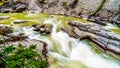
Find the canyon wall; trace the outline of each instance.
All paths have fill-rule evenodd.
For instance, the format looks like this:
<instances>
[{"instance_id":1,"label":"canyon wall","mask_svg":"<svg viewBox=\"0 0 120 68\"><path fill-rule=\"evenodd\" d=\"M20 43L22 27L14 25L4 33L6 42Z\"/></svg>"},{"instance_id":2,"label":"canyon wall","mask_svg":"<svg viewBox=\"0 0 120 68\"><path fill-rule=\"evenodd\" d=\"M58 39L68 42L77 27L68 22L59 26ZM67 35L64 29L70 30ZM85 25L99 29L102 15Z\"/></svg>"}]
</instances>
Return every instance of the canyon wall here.
<instances>
[{"instance_id":1,"label":"canyon wall","mask_svg":"<svg viewBox=\"0 0 120 68\"><path fill-rule=\"evenodd\" d=\"M28 11L33 12L44 12L56 14L62 14L66 15L77 16L79 17L81 14L84 15L88 16L94 13L97 9L103 0L10 0L8 1L14 2L19 1L26 2L28 5ZM120 0L105 0L105 3L100 11L98 11L96 15L101 17L106 18L115 17L116 15L120 15L119 12L120 14L119 10L120 12Z\"/></svg>"}]
</instances>

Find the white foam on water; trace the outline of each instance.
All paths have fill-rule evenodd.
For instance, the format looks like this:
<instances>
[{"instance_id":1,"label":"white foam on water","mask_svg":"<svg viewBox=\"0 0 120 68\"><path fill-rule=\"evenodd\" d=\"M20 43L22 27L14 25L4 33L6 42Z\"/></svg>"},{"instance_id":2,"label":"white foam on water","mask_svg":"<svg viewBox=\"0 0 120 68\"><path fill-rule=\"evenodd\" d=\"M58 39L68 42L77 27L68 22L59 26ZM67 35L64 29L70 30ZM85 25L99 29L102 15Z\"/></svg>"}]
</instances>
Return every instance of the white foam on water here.
<instances>
[{"instance_id":1,"label":"white foam on water","mask_svg":"<svg viewBox=\"0 0 120 68\"><path fill-rule=\"evenodd\" d=\"M53 24L54 27L52 32L50 36L43 36L38 33L34 31L33 32L33 28L24 28L23 31L24 31L26 35L28 35L30 39L34 39L41 40L47 43L48 45L48 56L52 57L53 61L53 64L52 62L49 68L86 68L84 67L93 68L120 68L120 63L118 63L114 60L108 59L110 58L106 59L100 55L96 53L94 53L92 49L89 45L82 41L79 41L75 39L70 37L65 33L62 31L56 32L56 31L58 24L60 24L60 21L54 21L56 20L54 19L49 19L44 22L45 23L49 23ZM57 23L55 22L59 22Z\"/></svg>"}]
</instances>

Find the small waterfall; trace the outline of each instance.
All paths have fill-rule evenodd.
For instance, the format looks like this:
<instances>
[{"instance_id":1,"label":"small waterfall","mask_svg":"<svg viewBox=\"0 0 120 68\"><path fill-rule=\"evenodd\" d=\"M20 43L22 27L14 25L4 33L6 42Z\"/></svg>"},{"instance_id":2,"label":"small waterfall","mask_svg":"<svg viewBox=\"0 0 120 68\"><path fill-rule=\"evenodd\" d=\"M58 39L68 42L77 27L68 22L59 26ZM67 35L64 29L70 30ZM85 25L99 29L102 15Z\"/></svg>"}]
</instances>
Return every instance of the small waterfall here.
<instances>
[{"instance_id":1,"label":"small waterfall","mask_svg":"<svg viewBox=\"0 0 120 68\"><path fill-rule=\"evenodd\" d=\"M109 56L105 55L107 57L103 57L103 56L93 52L92 48L88 44L87 45L85 41L80 41L80 40L69 37L67 34L62 31L58 31L57 33L57 30L56 30L61 23L61 21L59 21L54 18L52 18L45 20L44 23L49 23L53 24L54 27L52 32L51 35L47 35L45 36L44 34L44 36L40 34L37 32L33 31L33 28L29 27L24 28L23 31L28 35L30 39L34 39L41 40L47 43L48 45L48 53L50 64L49 68L106 68L104 67L109 68L120 68L120 63L119 63L116 61L110 58Z\"/></svg>"}]
</instances>

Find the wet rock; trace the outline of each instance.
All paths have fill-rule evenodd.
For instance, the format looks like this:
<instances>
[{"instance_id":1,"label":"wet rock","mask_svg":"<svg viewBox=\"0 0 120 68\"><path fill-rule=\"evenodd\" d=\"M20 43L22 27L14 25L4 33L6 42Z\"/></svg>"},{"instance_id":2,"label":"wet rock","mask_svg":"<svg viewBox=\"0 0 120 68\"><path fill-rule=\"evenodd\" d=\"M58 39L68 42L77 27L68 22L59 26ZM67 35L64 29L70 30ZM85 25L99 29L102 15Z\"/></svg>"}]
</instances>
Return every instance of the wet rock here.
<instances>
[{"instance_id":1,"label":"wet rock","mask_svg":"<svg viewBox=\"0 0 120 68\"><path fill-rule=\"evenodd\" d=\"M120 55L120 46L118 45L108 44L107 49L108 50L115 53L116 54Z\"/></svg>"},{"instance_id":2,"label":"wet rock","mask_svg":"<svg viewBox=\"0 0 120 68\"><path fill-rule=\"evenodd\" d=\"M8 16L0 16L0 20L3 20L11 18Z\"/></svg>"},{"instance_id":3,"label":"wet rock","mask_svg":"<svg viewBox=\"0 0 120 68\"><path fill-rule=\"evenodd\" d=\"M5 40L6 42L11 41L20 41L26 39L27 37L24 33L14 32L15 33L10 33L5 36L7 36Z\"/></svg>"},{"instance_id":4,"label":"wet rock","mask_svg":"<svg viewBox=\"0 0 120 68\"><path fill-rule=\"evenodd\" d=\"M40 33L44 33L45 32L45 28L40 28L39 32L40 30Z\"/></svg>"},{"instance_id":5,"label":"wet rock","mask_svg":"<svg viewBox=\"0 0 120 68\"><path fill-rule=\"evenodd\" d=\"M120 35L118 35L114 33L108 29L104 29L104 27L100 25L92 23L86 24L73 21L69 21L68 24L75 27L79 28L80 30L89 32L103 37L111 39L120 41ZM93 27L98 27L96 28ZM99 29L99 30L98 31L98 29Z\"/></svg>"},{"instance_id":6,"label":"wet rock","mask_svg":"<svg viewBox=\"0 0 120 68\"><path fill-rule=\"evenodd\" d=\"M0 12L4 13L13 12L21 12L26 10L27 9L27 5L25 3L17 2L9 3L8 2L4 3L1 7L0 5Z\"/></svg>"},{"instance_id":7,"label":"wet rock","mask_svg":"<svg viewBox=\"0 0 120 68\"><path fill-rule=\"evenodd\" d=\"M96 44L97 44L98 47L101 47L99 48L105 51L109 51L115 54L120 55L120 42L119 41L106 38L99 36L96 35L88 32L82 31L77 28L74 30L74 35L70 36L72 35L69 33L67 34L71 37L78 38L82 40L84 39L88 39L92 41ZM70 30L69 32L71 32ZM75 35L76 33L76 37Z\"/></svg>"},{"instance_id":8,"label":"wet rock","mask_svg":"<svg viewBox=\"0 0 120 68\"><path fill-rule=\"evenodd\" d=\"M86 24L73 21L71 21L68 23L72 29L73 30L69 30L71 29L67 30L64 29L68 29L68 28L63 29L65 30L61 29L66 32L71 37L78 38L82 40L84 39L88 39L95 43L97 46L98 47L103 51L105 52L108 51L114 53L116 55L120 55L120 41L119 43L120 39L120 35L118 35L114 33L107 29L105 29L100 25L89 23L91 24ZM70 33L71 32L73 33Z\"/></svg>"},{"instance_id":9,"label":"wet rock","mask_svg":"<svg viewBox=\"0 0 120 68\"><path fill-rule=\"evenodd\" d=\"M39 28L44 28L44 25L37 25L33 26L35 27L34 31L39 31L41 29Z\"/></svg>"},{"instance_id":10,"label":"wet rock","mask_svg":"<svg viewBox=\"0 0 120 68\"><path fill-rule=\"evenodd\" d=\"M50 24L42 24L40 25L36 25L34 31L38 31L43 34L50 34L52 30L53 26Z\"/></svg>"},{"instance_id":11,"label":"wet rock","mask_svg":"<svg viewBox=\"0 0 120 68\"><path fill-rule=\"evenodd\" d=\"M0 25L0 34L5 35L9 33L12 33L13 32L13 28L12 27Z\"/></svg>"},{"instance_id":12,"label":"wet rock","mask_svg":"<svg viewBox=\"0 0 120 68\"><path fill-rule=\"evenodd\" d=\"M14 20L13 23L16 24L26 23L30 21L26 20Z\"/></svg>"},{"instance_id":13,"label":"wet rock","mask_svg":"<svg viewBox=\"0 0 120 68\"><path fill-rule=\"evenodd\" d=\"M71 30L67 28L62 27L61 30L65 32L71 37L77 38L78 39L80 37Z\"/></svg>"},{"instance_id":14,"label":"wet rock","mask_svg":"<svg viewBox=\"0 0 120 68\"><path fill-rule=\"evenodd\" d=\"M46 24L45 26L45 30L46 34L50 34L52 30L53 26L52 24Z\"/></svg>"},{"instance_id":15,"label":"wet rock","mask_svg":"<svg viewBox=\"0 0 120 68\"><path fill-rule=\"evenodd\" d=\"M98 38L96 38L96 39L94 38L94 39L91 39L93 42L95 42L99 47L101 47L102 49L106 51L110 51L118 55L120 55L120 42L119 41L114 41L115 40L108 39L103 37L98 37ZM95 39L95 40L94 40Z\"/></svg>"},{"instance_id":16,"label":"wet rock","mask_svg":"<svg viewBox=\"0 0 120 68\"><path fill-rule=\"evenodd\" d=\"M79 36L79 39L82 39L80 40L88 38L88 34L85 32L79 30L78 28L74 27L73 32Z\"/></svg>"}]
</instances>

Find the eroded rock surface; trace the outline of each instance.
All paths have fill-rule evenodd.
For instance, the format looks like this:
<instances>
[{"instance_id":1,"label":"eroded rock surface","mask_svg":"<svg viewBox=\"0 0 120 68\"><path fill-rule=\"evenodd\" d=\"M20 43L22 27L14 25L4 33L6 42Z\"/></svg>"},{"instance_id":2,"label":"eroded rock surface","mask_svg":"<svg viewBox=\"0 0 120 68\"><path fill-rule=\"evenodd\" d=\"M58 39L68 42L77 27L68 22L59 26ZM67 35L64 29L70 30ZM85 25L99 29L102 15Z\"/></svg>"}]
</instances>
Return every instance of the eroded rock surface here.
<instances>
[{"instance_id":1,"label":"eroded rock surface","mask_svg":"<svg viewBox=\"0 0 120 68\"><path fill-rule=\"evenodd\" d=\"M24 33L18 32L14 32L13 28L14 29L15 28L8 26L0 25L0 44L1 44L12 41L20 41L26 39L27 37Z\"/></svg>"},{"instance_id":2,"label":"eroded rock surface","mask_svg":"<svg viewBox=\"0 0 120 68\"><path fill-rule=\"evenodd\" d=\"M6 35L7 37L5 41L8 41L6 42L11 41L20 41L26 39L27 37L24 33L16 32L12 32L14 33L10 33Z\"/></svg>"},{"instance_id":3,"label":"eroded rock surface","mask_svg":"<svg viewBox=\"0 0 120 68\"><path fill-rule=\"evenodd\" d=\"M13 42L25 40L27 37L24 33L14 32L12 33L10 33L5 35L1 35L0 38L0 44L6 43L8 42L15 41Z\"/></svg>"},{"instance_id":4,"label":"eroded rock surface","mask_svg":"<svg viewBox=\"0 0 120 68\"><path fill-rule=\"evenodd\" d=\"M13 32L13 28L8 26L0 25L0 34L5 35L9 33L12 33Z\"/></svg>"},{"instance_id":5,"label":"eroded rock surface","mask_svg":"<svg viewBox=\"0 0 120 68\"><path fill-rule=\"evenodd\" d=\"M52 24L42 24L34 26L35 27L34 31L37 31L43 34L50 34L52 30L53 26Z\"/></svg>"},{"instance_id":6,"label":"eroded rock surface","mask_svg":"<svg viewBox=\"0 0 120 68\"><path fill-rule=\"evenodd\" d=\"M27 5L25 3L19 2L15 2L11 3L7 2L5 3L1 6L0 7L0 12L4 13L13 12L21 12L26 10L27 9Z\"/></svg>"},{"instance_id":7,"label":"eroded rock surface","mask_svg":"<svg viewBox=\"0 0 120 68\"><path fill-rule=\"evenodd\" d=\"M107 29L100 25L91 23L86 23L88 24L73 21L69 21L69 23L68 23L72 29L73 30L66 28L62 28L62 30L69 34L69 36L76 38L78 38L82 40L83 39L89 39L95 43L96 45L97 43L97 46L101 48L101 49L105 51L109 51L117 55L120 55L120 41L119 43L120 39L120 35L118 35L112 32L111 30Z\"/></svg>"},{"instance_id":8,"label":"eroded rock surface","mask_svg":"<svg viewBox=\"0 0 120 68\"><path fill-rule=\"evenodd\" d=\"M120 41L120 35L117 34L112 32L111 30L104 28L105 27L94 23L91 23L85 24L73 21L69 21L68 24L72 26L78 27L80 30L89 32L97 35L111 39Z\"/></svg>"}]
</instances>

